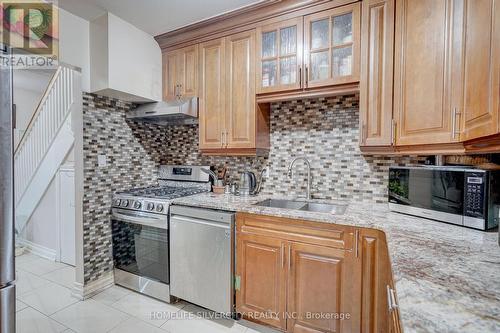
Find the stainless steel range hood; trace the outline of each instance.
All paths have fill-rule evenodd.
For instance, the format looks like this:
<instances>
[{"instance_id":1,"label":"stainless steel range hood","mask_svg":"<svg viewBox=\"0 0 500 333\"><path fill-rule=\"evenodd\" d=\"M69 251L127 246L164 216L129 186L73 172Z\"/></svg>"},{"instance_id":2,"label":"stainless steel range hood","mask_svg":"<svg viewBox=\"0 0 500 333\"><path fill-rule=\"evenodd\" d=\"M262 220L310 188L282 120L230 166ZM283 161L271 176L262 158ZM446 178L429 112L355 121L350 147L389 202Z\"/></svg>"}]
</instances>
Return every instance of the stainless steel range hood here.
<instances>
[{"instance_id":1,"label":"stainless steel range hood","mask_svg":"<svg viewBox=\"0 0 500 333\"><path fill-rule=\"evenodd\" d=\"M135 109L127 113L127 118L139 122L148 122L162 125L179 124L196 124L198 121L198 97L187 99L181 99L174 102L157 102L138 105Z\"/></svg>"}]
</instances>

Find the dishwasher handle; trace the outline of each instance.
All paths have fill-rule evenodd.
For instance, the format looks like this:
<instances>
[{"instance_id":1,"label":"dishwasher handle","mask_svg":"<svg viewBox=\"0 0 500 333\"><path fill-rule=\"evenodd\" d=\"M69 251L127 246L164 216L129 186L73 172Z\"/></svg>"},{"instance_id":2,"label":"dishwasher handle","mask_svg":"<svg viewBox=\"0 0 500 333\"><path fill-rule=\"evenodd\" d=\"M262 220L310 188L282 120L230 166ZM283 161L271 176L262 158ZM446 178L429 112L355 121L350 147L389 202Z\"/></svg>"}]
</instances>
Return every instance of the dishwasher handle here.
<instances>
[{"instance_id":1,"label":"dishwasher handle","mask_svg":"<svg viewBox=\"0 0 500 333\"><path fill-rule=\"evenodd\" d=\"M180 216L187 217L195 219L199 219L207 221L214 221L214 222L230 224L234 222L234 212L223 211L203 208L183 206L177 205L172 205L170 211L171 217L176 216Z\"/></svg>"},{"instance_id":2,"label":"dishwasher handle","mask_svg":"<svg viewBox=\"0 0 500 333\"><path fill-rule=\"evenodd\" d=\"M230 229L231 225L230 224L222 223L211 221L195 218L193 218L185 216L176 215L172 215L171 218L171 223L177 222L184 223L191 223L204 225L225 229Z\"/></svg>"}]
</instances>

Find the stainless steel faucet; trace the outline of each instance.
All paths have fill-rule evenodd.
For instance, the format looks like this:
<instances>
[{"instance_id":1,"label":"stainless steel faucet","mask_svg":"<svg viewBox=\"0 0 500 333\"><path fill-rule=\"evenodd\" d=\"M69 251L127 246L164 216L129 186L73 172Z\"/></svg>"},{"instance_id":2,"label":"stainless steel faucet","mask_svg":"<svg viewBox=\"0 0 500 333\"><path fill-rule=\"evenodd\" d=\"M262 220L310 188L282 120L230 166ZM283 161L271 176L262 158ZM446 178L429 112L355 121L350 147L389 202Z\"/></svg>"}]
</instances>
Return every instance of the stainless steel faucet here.
<instances>
[{"instance_id":1,"label":"stainless steel faucet","mask_svg":"<svg viewBox=\"0 0 500 333\"><path fill-rule=\"evenodd\" d=\"M312 180L311 175L311 167L310 163L307 158L303 157L298 157L294 159L293 159L288 168L288 176L293 179L293 173L292 169L294 165L297 160L303 160L306 164L308 169L307 180L307 192L306 194L307 200L311 200L311 184Z\"/></svg>"}]
</instances>

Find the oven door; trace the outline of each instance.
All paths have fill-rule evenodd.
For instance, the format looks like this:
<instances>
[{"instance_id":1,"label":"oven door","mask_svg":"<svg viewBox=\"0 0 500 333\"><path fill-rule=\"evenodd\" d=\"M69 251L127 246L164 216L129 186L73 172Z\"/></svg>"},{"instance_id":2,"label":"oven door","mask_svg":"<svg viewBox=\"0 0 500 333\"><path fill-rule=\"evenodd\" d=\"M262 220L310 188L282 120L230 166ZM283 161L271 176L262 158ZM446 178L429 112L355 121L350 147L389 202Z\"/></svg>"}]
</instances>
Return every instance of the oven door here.
<instances>
[{"instance_id":1,"label":"oven door","mask_svg":"<svg viewBox=\"0 0 500 333\"><path fill-rule=\"evenodd\" d=\"M112 231L114 264L115 268L143 277L160 282L169 284L169 255L168 232L168 216L137 212L121 209L112 209Z\"/></svg>"}]
</instances>

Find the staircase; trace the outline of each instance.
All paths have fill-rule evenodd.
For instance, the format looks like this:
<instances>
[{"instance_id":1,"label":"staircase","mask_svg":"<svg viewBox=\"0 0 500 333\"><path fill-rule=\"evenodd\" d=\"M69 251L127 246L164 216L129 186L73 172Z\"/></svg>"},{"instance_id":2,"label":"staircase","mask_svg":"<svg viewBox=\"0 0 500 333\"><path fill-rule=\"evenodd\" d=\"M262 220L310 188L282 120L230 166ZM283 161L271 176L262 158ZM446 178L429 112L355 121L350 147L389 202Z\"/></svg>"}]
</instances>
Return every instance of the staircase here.
<instances>
[{"instance_id":1,"label":"staircase","mask_svg":"<svg viewBox=\"0 0 500 333\"><path fill-rule=\"evenodd\" d=\"M21 233L57 172L59 168L74 145L74 137L71 125L72 111L81 109L81 73L69 67L60 66L50 81L46 90L32 117L28 126L15 151L14 163L16 220L16 233Z\"/></svg>"}]
</instances>

